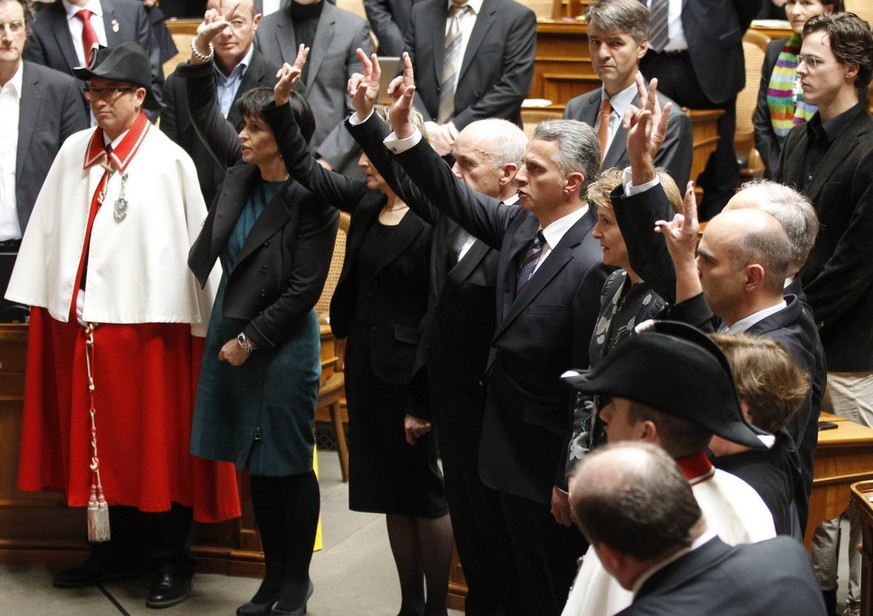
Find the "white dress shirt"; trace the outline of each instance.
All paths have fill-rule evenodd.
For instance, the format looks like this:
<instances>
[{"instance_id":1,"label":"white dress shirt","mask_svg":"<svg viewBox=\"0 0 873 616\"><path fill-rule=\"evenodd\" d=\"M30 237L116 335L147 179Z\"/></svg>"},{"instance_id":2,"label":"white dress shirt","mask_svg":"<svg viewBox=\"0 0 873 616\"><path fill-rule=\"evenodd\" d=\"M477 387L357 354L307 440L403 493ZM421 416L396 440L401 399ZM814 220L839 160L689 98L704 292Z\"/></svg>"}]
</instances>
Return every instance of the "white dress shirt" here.
<instances>
[{"instance_id":1,"label":"white dress shirt","mask_svg":"<svg viewBox=\"0 0 873 616\"><path fill-rule=\"evenodd\" d=\"M22 238L17 210L16 191L16 171L20 105L23 77L23 63L19 62L18 69L10 80L0 88L0 115L3 119L3 129L0 133L0 241Z\"/></svg>"},{"instance_id":2,"label":"white dress shirt","mask_svg":"<svg viewBox=\"0 0 873 616\"><path fill-rule=\"evenodd\" d=\"M89 62L83 47L83 34L84 24L82 20L75 16L81 9L87 9L93 13L90 22L97 36L100 46L108 46L103 19L103 9L99 0L90 0L83 6L74 5L66 0L61 0L66 11L68 24L74 48L79 62L79 66L87 66Z\"/></svg>"}]
</instances>

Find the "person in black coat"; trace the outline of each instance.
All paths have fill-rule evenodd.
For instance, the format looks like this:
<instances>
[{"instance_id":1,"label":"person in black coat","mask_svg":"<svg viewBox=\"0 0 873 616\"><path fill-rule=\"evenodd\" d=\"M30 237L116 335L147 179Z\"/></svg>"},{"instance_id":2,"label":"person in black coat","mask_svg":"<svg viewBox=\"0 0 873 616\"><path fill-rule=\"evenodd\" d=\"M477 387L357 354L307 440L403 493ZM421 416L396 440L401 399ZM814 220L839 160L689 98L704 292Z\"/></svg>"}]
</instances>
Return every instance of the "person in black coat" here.
<instances>
[{"instance_id":1,"label":"person in black coat","mask_svg":"<svg viewBox=\"0 0 873 616\"><path fill-rule=\"evenodd\" d=\"M176 74L187 81L188 111L195 128L217 160L228 166L226 179L189 254L189 266L202 285L220 258L224 272L209 326L196 398L191 452L205 458L232 461L250 471L253 504L264 551L266 572L263 582L251 600L238 608L237 614L303 615L313 587L308 574L319 514L319 486L313 470L314 416L320 376L320 329L314 309L327 276L339 215L289 176L291 126L304 125L310 137L315 123L307 103L299 95L289 99L288 90L261 88L245 93L238 104L246 125L238 136L217 109L211 59L200 50ZM194 40L194 49L201 50L229 24L215 10L208 10ZM285 74L283 83L290 84L293 75Z\"/></svg>"},{"instance_id":2,"label":"person in black coat","mask_svg":"<svg viewBox=\"0 0 873 616\"><path fill-rule=\"evenodd\" d=\"M358 180L327 171L313 158L299 134L294 139L294 157L285 159L296 179L335 207L352 214L342 271L330 305L330 324L336 338L346 338L345 379L350 421L350 474L349 501L351 510L386 513L389 539L400 579L402 600L401 614L445 614L452 538L442 476L437 463L435 434L425 434L414 443L407 442L404 426L408 412L414 411L412 375L427 306L431 227L416 215L393 191L366 154L358 160L366 179ZM295 66L302 67L308 51L301 44ZM427 590L425 599L422 571Z\"/></svg>"}]
</instances>

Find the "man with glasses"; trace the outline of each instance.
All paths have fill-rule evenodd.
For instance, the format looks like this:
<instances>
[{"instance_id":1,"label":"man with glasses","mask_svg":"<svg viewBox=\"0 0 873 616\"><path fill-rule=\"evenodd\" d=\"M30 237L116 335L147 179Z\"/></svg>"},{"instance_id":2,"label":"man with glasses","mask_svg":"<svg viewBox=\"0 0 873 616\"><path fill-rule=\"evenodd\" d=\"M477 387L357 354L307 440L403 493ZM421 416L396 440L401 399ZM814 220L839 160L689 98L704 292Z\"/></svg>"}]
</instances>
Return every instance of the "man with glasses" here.
<instances>
[{"instance_id":1,"label":"man with glasses","mask_svg":"<svg viewBox=\"0 0 873 616\"><path fill-rule=\"evenodd\" d=\"M231 27L218 35L213 46L213 63L219 107L222 114L237 131L242 129L244 121L236 106L236 101L248 90L261 86L274 87L279 67L254 48L253 41L261 19L252 0L241 0L230 20ZM197 135L187 113L187 97L184 80L173 74L168 77L165 84L160 128L190 155L196 166L201 189L205 202L209 206L224 178L224 165L218 163ZM210 0L207 4L207 9L214 9L227 17L235 3L225 0Z\"/></svg>"},{"instance_id":2,"label":"man with glasses","mask_svg":"<svg viewBox=\"0 0 873 616\"><path fill-rule=\"evenodd\" d=\"M806 23L797 72L805 100L819 109L806 125L796 126L788 135L775 179L802 191L814 204L822 229L799 276L823 343L829 373L825 409L873 427L873 261L869 256L869 242L873 228L873 123L864 100L859 100L858 90L864 90L873 76L873 36L868 23L851 13L815 16ZM816 571L830 610L835 611L836 565L839 525L831 520L817 530L813 546ZM860 557L853 548L850 559L849 614L859 601ZM855 546L860 540L860 528L853 523L852 534L849 544Z\"/></svg>"},{"instance_id":3,"label":"man with glasses","mask_svg":"<svg viewBox=\"0 0 873 616\"><path fill-rule=\"evenodd\" d=\"M0 141L0 252L16 252L29 219L39 190L61 144L73 133L88 126L87 117L80 103L79 86L73 78L22 59L30 24L34 18L31 0L0 0L0 117L4 118L4 127Z\"/></svg>"},{"instance_id":4,"label":"man with glasses","mask_svg":"<svg viewBox=\"0 0 873 616\"><path fill-rule=\"evenodd\" d=\"M68 506L88 506L88 535L93 550L84 564L55 574L54 586L70 588L138 576L143 562L138 548L146 546L159 571L146 601L147 607L166 608L187 598L195 565L187 546L192 519L213 523L240 515L233 465L198 459L188 454L196 377L215 286L209 282L202 290L187 267L187 254L207 215L192 162L185 152L150 124L142 111L159 107L152 90L148 54L134 42L99 51L91 68L76 68L75 75L87 82L86 92L98 127L69 137L58 154L41 189L10 281L8 298L31 306L18 489L27 491L56 490L64 492Z\"/></svg>"}]
</instances>

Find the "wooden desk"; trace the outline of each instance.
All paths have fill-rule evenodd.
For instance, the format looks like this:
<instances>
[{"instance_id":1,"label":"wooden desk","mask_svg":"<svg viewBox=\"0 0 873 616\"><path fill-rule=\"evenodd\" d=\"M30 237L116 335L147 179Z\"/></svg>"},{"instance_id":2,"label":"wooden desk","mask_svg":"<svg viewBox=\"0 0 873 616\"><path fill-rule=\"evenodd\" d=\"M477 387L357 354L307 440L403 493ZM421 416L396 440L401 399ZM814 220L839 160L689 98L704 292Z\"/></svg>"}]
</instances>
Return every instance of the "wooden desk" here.
<instances>
[{"instance_id":1,"label":"wooden desk","mask_svg":"<svg viewBox=\"0 0 873 616\"><path fill-rule=\"evenodd\" d=\"M860 481L873 480L873 429L852 422L846 419L822 412L821 421L831 421L837 424L837 429L820 431L814 465L814 476L805 543L809 550L814 529L823 521L837 517L844 511L849 503L852 484Z\"/></svg>"}]
</instances>

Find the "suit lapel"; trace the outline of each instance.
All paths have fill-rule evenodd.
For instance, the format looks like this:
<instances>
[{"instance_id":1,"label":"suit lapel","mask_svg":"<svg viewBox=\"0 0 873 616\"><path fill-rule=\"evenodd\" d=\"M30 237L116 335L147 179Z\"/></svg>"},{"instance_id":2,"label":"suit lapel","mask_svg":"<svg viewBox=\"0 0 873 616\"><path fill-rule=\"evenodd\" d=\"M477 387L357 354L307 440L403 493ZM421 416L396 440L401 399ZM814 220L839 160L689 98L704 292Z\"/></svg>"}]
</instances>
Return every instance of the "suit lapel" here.
<instances>
[{"instance_id":1,"label":"suit lapel","mask_svg":"<svg viewBox=\"0 0 873 616\"><path fill-rule=\"evenodd\" d=\"M395 232L390 234L384 248L381 252L379 261L375 269L373 277L377 277L381 271L385 267L404 253L408 245L415 239L425 226L424 222L410 210L406 214L397 226ZM378 212L377 217L373 224L378 224Z\"/></svg>"},{"instance_id":2,"label":"suit lapel","mask_svg":"<svg viewBox=\"0 0 873 616\"><path fill-rule=\"evenodd\" d=\"M18 141L16 152L17 161L15 174L16 184L20 181L22 169L26 166L27 156L34 130L37 125L43 98L42 86L39 81L28 68L28 62L23 62L22 89L19 111Z\"/></svg>"},{"instance_id":3,"label":"suit lapel","mask_svg":"<svg viewBox=\"0 0 873 616\"><path fill-rule=\"evenodd\" d=\"M477 17L466 48L459 76L459 85L466 71L475 57L488 32L495 22L496 18L496 8L490 0L484 0L480 13Z\"/></svg>"},{"instance_id":4,"label":"suit lapel","mask_svg":"<svg viewBox=\"0 0 873 616\"><path fill-rule=\"evenodd\" d=\"M799 139L789 147L783 150L783 171L781 181L799 190L802 185L804 160L808 145L808 137L805 124L796 129L800 132Z\"/></svg>"},{"instance_id":5,"label":"suit lapel","mask_svg":"<svg viewBox=\"0 0 873 616\"><path fill-rule=\"evenodd\" d=\"M299 200L299 195L303 190L301 186L291 179L279 192L267 205L255 222L242 247L237 262L239 263L244 260L280 229L284 227L292 212L292 204Z\"/></svg>"},{"instance_id":6,"label":"suit lapel","mask_svg":"<svg viewBox=\"0 0 873 616\"><path fill-rule=\"evenodd\" d=\"M216 205L217 209L212 234L212 247L225 246L228 239L245 205L253 183L257 179L258 169L253 165L239 165L227 169L224 183L222 185L219 201ZM212 258L218 258L217 254Z\"/></svg>"},{"instance_id":7,"label":"suit lapel","mask_svg":"<svg viewBox=\"0 0 873 616\"><path fill-rule=\"evenodd\" d=\"M242 127L243 123L243 119L236 107L236 103L243 94L249 90L261 85L265 76L266 67L262 56L255 50L252 55L251 62L244 73L235 97L228 114L227 119L234 127L238 132Z\"/></svg>"},{"instance_id":8,"label":"suit lapel","mask_svg":"<svg viewBox=\"0 0 873 616\"><path fill-rule=\"evenodd\" d=\"M57 43L60 51L66 61L68 69L67 73L71 73L72 69L79 66L79 62L72 39L66 17L66 13L61 2L57 2L47 13L51 20L50 28Z\"/></svg>"},{"instance_id":9,"label":"suit lapel","mask_svg":"<svg viewBox=\"0 0 873 616\"><path fill-rule=\"evenodd\" d=\"M113 48L125 42L122 37L117 28L118 22L114 6L108 2L102 0L104 29L106 36L107 46ZM117 24L114 29L113 24Z\"/></svg>"},{"instance_id":10,"label":"suit lapel","mask_svg":"<svg viewBox=\"0 0 873 616\"><path fill-rule=\"evenodd\" d=\"M289 9L284 9L280 11L281 19L277 20L277 27L274 35L280 51L281 58L291 64L293 63L297 53L297 46L295 33Z\"/></svg>"},{"instance_id":11,"label":"suit lapel","mask_svg":"<svg viewBox=\"0 0 873 616\"><path fill-rule=\"evenodd\" d=\"M441 82L441 76L444 60L446 37L446 30L448 15L446 3L435 2L430 5L434 8L427 22L435 25L431 29L434 64L433 66L435 82L438 86Z\"/></svg>"},{"instance_id":12,"label":"suit lapel","mask_svg":"<svg viewBox=\"0 0 873 616\"><path fill-rule=\"evenodd\" d=\"M472 245L462 259L449 271L442 289L442 295L447 296L454 292L476 269L488 253L491 248L483 242L477 239Z\"/></svg>"},{"instance_id":13,"label":"suit lapel","mask_svg":"<svg viewBox=\"0 0 873 616\"><path fill-rule=\"evenodd\" d=\"M307 89L311 87L334 37L336 16L334 6L325 1L318 23L313 41L312 48L313 52L309 65L306 80Z\"/></svg>"},{"instance_id":14,"label":"suit lapel","mask_svg":"<svg viewBox=\"0 0 873 616\"><path fill-rule=\"evenodd\" d=\"M601 96L592 96L585 101L581 109L581 113L580 120L594 128L600 109L600 104ZM597 90L596 93L600 94L602 90Z\"/></svg>"},{"instance_id":15,"label":"suit lapel","mask_svg":"<svg viewBox=\"0 0 873 616\"><path fill-rule=\"evenodd\" d=\"M817 201L820 192L831 176L844 161L847 152L851 152L858 147L859 135L859 121L866 122L868 112L864 108L858 114L834 141L828 149L818 168L814 172L813 180L804 192L813 202ZM801 150L805 154L806 148Z\"/></svg>"},{"instance_id":16,"label":"suit lapel","mask_svg":"<svg viewBox=\"0 0 873 616\"><path fill-rule=\"evenodd\" d=\"M603 158L601 168L607 169L617 165L624 155L626 151L627 132L624 127L621 119L619 119L618 129L610 144L607 152L603 153ZM635 106L639 104L639 99L636 95L631 103Z\"/></svg>"}]
</instances>

